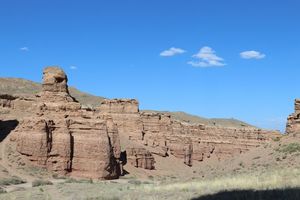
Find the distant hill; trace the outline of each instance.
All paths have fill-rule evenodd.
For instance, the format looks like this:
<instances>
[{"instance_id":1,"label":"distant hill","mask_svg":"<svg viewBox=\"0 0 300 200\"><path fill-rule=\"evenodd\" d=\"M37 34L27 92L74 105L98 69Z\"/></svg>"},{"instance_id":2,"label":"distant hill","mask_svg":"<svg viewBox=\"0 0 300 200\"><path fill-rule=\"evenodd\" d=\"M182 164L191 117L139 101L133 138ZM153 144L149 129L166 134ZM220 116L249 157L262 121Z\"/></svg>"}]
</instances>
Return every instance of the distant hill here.
<instances>
[{"instance_id":1,"label":"distant hill","mask_svg":"<svg viewBox=\"0 0 300 200\"><path fill-rule=\"evenodd\" d=\"M36 94L40 92L43 86L39 83L23 79L17 78L0 78L0 93L4 94L17 95L32 95ZM102 97L96 96L83 92L80 91L73 87L69 87L69 91L72 96L82 104L85 105L94 107L95 106L99 105L104 98Z\"/></svg>"},{"instance_id":2,"label":"distant hill","mask_svg":"<svg viewBox=\"0 0 300 200\"><path fill-rule=\"evenodd\" d=\"M249 124L239 120L232 118L206 118L194 115L189 114L184 112L178 111L179 112L160 111L145 110L143 111L155 112L159 112L169 114L175 119L177 119L177 120L189 123L197 124L198 123L207 125L211 126L228 127L238 128L249 127L256 127Z\"/></svg>"},{"instance_id":3,"label":"distant hill","mask_svg":"<svg viewBox=\"0 0 300 200\"><path fill-rule=\"evenodd\" d=\"M255 127L239 120L230 118L231 119L215 118L210 119L193 115L183 112L156 111L151 110L153 112L157 112L166 113L170 114L172 118L182 121L190 123L199 123L212 126L229 127L239 128L248 127ZM0 78L0 94L21 95L33 95L38 93L41 91L42 87L40 83L18 78ZM78 100L82 104L90 107L94 107L99 105L104 98L104 97L95 96L84 92L82 92L73 87L69 87L70 94ZM146 111L150 111L150 110L143 110Z\"/></svg>"}]
</instances>

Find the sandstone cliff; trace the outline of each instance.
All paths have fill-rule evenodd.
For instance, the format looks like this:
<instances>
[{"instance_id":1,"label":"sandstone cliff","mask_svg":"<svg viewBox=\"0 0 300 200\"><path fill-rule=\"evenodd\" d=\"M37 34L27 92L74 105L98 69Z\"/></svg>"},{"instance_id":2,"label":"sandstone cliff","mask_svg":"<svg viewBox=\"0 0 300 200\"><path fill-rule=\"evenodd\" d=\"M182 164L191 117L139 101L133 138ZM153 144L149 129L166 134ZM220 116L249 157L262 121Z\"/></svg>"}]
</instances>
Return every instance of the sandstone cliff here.
<instances>
[{"instance_id":1,"label":"sandstone cliff","mask_svg":"<svg viewBox=\"0 0 300 200\"><path fill-rule=\"evenodd\" d=\"M212 126L206 126L202 124L191 124L174 120L169 114L153 112L139 112L138 104L137 100L123 99L104 100L96 110L100 113L111 115L118 128L121 140L121 145L124 150L128 150L132 146L137 146L140 148L144 148L153 154L159 155L164 157L171 154L180 159L187 165L191 167L193 160L200 161L214 156L220 159L225 159L234 155L239 154L271 141L271 139L279 135L277 131L268 131L250 127L237 129L238 128L224 128Z\"/></svg>"},{"instance_id":2,"label":"sandstone cliff","mask_svg":"<svg viewBox=\"0 0 300 200\"><path fill-rule=\"evenodd\" d=\"M99 102L100 106L94 109L84 107L70 95L67 83L67 76L59 67L49 67L44 69L42 91L33 96L29 95L16 96L7 94L0 94L0 114L18 120L19 124L11 137L11 141L16 142L18 151L34 165L46 168L57 173L77 177L104 179L116 178L123 173L122 166L127 163L133 166L151 170L155 170L155 163L154 156L166 157L172 155L188 166L192 166L194 162L202 161L214 157L220 160L239 154L269 142L280 134L276 132L263 130L251 127L239 128L220 127L194 123L193 124L176 120L169 113L149 112L140 112L138 101L133 99L106 99ZM299 116L293 115L288 127L297 127L292 119Z\"/></svg>"},{"instance_id":3,"label":"sandstone cliff","mask_svg":"<svg viewBox=\"0 0 300 200\"><path fill-rule=\"evenodd\" d=\"M30 113L30 116L23 118L10 140L17 142L17 150L35 165L39 166L63 175L68 175L76 177L103 179L117 178L120 174L120 167L118 158L119 140L118 133L111 121L90 111L81 108L81 105L68 93L67 77L61 69L56 67L49 67L44 70L43 79L43 88L42 92L32 99L27 99L8 96L2 97L1 104L4 109L11 109Z\"/></svg>"}]
</instances>

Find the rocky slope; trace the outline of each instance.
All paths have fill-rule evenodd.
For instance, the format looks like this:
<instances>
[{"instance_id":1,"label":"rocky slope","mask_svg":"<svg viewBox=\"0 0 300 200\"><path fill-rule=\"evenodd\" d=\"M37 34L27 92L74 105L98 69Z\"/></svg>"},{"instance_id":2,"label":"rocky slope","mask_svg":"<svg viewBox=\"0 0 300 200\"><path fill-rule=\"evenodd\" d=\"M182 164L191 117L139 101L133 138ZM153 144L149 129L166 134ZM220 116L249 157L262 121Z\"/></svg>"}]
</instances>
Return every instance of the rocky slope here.
<instances>
[{"instance_id":1,"label":"rocky slope","mask_svg":"<svg viewBox=\"0 0 300 200\"><path fill-rule=\"evenodd\" d=\"M155 111L153 110L143 110L146 112L157 112L169 114L173 118L180 121L184 122L193 123L200 123L206 125L212 126L227 127L241 128L248 127L255 127L239 120L234 119L216 118L210 119L189 114L184 112ZM42 89L42 84L23 79L17 78L0 78L0 90L1 94L8 94L18 96L31 95L38 94ZM104 97L95 96L78 90L73 87L69 88L70 95L76 99L83 105L87 107L96 107L100 105L104 98Z\"/></svg>"},{"instance_id":2,"label":"rocky slope","mask_svg":"<svg viewBox=\"0 0 300 200\"><path fill-rule=\"evenodd\" d=\"M6 94L18 96L34 95L37 94L42 91L42 84L27 80L18 78L0 78L0 90L1 94ZM80 91L73 87L69 87L69 91L71 96L72 96L76 99L82 104L89 107L97 106L104 98L102 97L96 96Z\"/></svg>"}]
</instances>

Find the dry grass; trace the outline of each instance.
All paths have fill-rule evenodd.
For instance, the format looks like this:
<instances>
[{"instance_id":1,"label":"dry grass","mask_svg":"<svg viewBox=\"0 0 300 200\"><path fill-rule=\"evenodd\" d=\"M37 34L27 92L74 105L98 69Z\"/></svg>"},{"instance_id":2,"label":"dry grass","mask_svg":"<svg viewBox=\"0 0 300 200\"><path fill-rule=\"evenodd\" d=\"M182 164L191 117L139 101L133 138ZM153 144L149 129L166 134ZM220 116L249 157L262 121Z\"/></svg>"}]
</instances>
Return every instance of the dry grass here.
<instances>
[{"instance_id":1,"label":"dry grass","mask_svg":"<svg viewBox=\"0 0 300 200\"><path fill-rule=\"evenodd\" d=\"M281 147L277 149L276 150L282 153L291 154L296 152L300 152L300 143L295 143L297 142L293 143L286 144Z\"/></svg>"},{"instance_id":2,"label":"dry grass","mask_svg":"<svg viewBox=\"0 0 300 200\"><path fill-rule=\"evenodd\" d=\"M47 185L53 185L53 183L51 181L39 179L40 180L36 180L32 182L32 187L37 187Z\"/></svg>"},{"instance_id":3,"label":"dry grass","mask_svg":"<svg viewBox=\"0 0 300 200\"><path fill-rule=\"evenodd\" d=\"M262 173L248 174L244 174L238 175L231 177L226 177L210 180L198 181L194 181L183 183L173 183L166 185L162 186L158 186L151 188L147 188L147 190L156 190L161 191L174 190L172 191L179 190L191 190L202 191L199 193L213 193L224 190L245 189L253 189L260 190L281 188L298 187L300 186L300 169L287 169L285 170L281 170Z\"/></svg>"},{"instance_id":4,"label":"dry grass","mask_svg":"<svg viewBox=\"0 0 300 200\"><path fill-rule=\"evenodd\" d=\"M65 183L48 186L41 186L43 190L37 190L36 188L32 188L29 190L10 193L0 195L0 199L14 199L14 197L26 194L31 198L37 195L47 195L53 199L67 199L73 196L79 199L190 199L204 195L217 193L221 191L242 190L266 190L292 188L300 187L300 169L283 169L281 170L270 170L267 172L262 173L244 174L219 178L208 180L195 180L187 182L146 182L141 180L138 184L130 184L131 180L97 182L92 184L84 183Z\"/></svg>"},{"instance_id":5,"label":"dry grass","mask_svg":"<svg viewBox=\"0 0 300 200\"><path fill-rule=\"evenodd\" d=\"M9 178L4 178L0 179L0 186L15 185L19 184L26 183L26 181L18 177L14 176Z\"/></svg>"}]
</instances>

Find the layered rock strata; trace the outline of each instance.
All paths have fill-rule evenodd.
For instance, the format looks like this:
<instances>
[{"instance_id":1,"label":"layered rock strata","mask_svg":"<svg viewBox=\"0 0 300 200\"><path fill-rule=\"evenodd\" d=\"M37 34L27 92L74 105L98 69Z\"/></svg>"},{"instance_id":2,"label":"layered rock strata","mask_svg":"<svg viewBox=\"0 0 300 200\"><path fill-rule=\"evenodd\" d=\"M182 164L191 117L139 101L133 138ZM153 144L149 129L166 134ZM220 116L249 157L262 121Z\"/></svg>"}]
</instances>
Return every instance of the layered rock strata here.
<instances>
[{"instance_id":1,"label":"layered rock strata","mask_svg":"<svg viewBox=\"0 0 300 200\"><path fill-rule=\"evenodd\" d=\"M127 160L131 165L136 167L138 168L142 168L151 170L155 168L154 167L155 161L153 156L149 151L144 148L131 147L133 148L128 148L126 149L127 155Z\"/></svg>"},{"instance_id":2,"label":"layered rock strata","mask_svg":"<svg viewBox=\"0 0 300 200\"><path fill-rule=\"evenodd\" d=\"M188 166L192 166L195 161L202 161L214 157L218 159L225 159L271 141L273 137L279 136L278 132L264 130L253 128L228 128L198 124L192 124L175 120L168 114L153 112L140 112L138 100L130 99L107 99L101 102L100 106L94 110L82 107L68 92L67 75L58 67L49 67L44 70L42 92L35 96L19 97L8 95L0 95L0 113L11 114L20 122L11 139L17 143L17 151L26 156L31 163L48 169L55 172L76 177L95 178L101 179L106 178L115 178L122 174L122 165L128 163L136 167L148 169L155 169L154 155L165 157L172 155L180 159ZM289 117L288 130L298 130L298 114L300 103L296 101L296 113Z\"/></svg>"},{"instance_id":3,"label":"layered rock strata","mask_svg":"<svg viewBox=\"0 0 300 200\"><path fill-rule=\"evenodd\" d=\"M280 132L272 131L268 131L255 128L246 128L240 129L234 128L212 127L199 124L190 124L172 119L170 115L156 112L139 112L138 104L137 100L123 99L104 100L97 110L101 113L110 114L117 125L121 139L121 146L126 150L130 149L130 144L136 144L143 145L145 149L152 153L163 157L172 155L183 160L186 165L191 166L194 161L202 161L213 156L219 159L225 159L236 154L242 153L263 144L270 142L272 138L278 136Z\"/></svg>"},{"instance_id":4,"label":"layered rock strata","mask_svg":"<svg viewBox=\"0 0 300 200\"><path fill-rule=\"evenodd\" d=\"M120 150L120 143L117 128L112 119L107 116L96 115L95 112L81 109L81 105L68 93L67 77L61 69L56 67L49 67L44 70L43 79L43 90L36 98L32 100L30 107L33 112L31 117L25 117L15 131L14 135L11 139L17 143L17 151L26 156L34 165L44 167L59 174L68 175L75 177L99 179L107 179L116 178L120 175L122 167L119 162ZM7 107L20 108L15 106L17 98L6 98L6 101L2 100L2 106Z\"/></svg>"}]
</instances>

